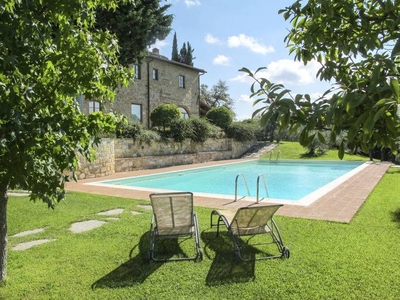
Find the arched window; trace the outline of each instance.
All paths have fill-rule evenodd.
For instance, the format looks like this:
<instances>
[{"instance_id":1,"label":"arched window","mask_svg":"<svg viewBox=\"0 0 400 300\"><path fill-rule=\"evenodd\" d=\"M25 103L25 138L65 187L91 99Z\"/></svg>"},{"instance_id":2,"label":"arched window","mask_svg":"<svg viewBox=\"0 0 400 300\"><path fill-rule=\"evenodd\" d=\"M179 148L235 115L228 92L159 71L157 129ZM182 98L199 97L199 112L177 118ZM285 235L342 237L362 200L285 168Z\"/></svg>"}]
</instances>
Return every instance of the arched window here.
<instances>
[{"instance_id":1,"label":"arched window","mask_svg":"<svg viewBox=\"0 0 400 300\"><path fill-rule=\"evenodd\" d=\"M188 119L189 117L189 115L185 108L181 107L179 107L180 112L181 112L183 120L184 119Z\"/></svg>"}]
</instances>

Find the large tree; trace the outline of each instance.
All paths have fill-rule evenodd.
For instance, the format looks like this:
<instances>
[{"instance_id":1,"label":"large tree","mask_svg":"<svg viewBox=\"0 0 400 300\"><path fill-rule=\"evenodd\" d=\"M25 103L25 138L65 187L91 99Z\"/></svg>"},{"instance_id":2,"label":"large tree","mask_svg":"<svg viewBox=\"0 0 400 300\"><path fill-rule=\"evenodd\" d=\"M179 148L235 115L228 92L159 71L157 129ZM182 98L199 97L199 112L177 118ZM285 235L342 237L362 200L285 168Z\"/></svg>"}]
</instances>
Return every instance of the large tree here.
<instances>
[{"instance_id":1,"label":"large tree","mask_svg":"<svg viewBox=\"0 0 400 300\"><path fill-rule=\"evenodd\" d=\"M224 80L220 80L209 89L207 85L203 84L201 85L200 96L201 101L205 103L211 108L215 107L224 106L232 110L233 101L229 94L229 88Z\"/></svg>"},{"instance_id":2,"label":"large tree","mask_svg":"<svg viewBox=\"0 0 400 300\"><path fill-rule=\"evenodd\" d=\"M310 0L306 2L298 1L280 11L284 18L291 21L292 27L285 39L290 53L295 54L295 59L307 63L315 59L322 65L317 75L320 79L333 82L333 87L316 100L311 99L309 95L294 95L282 85L273 83L266 78L258 78L258 71L252 72L245 68L241 69L255 80L251 88L255 103L265 103L263 107L255 111L254 115L261 114L264 125L269 118L277 114L281 129L288 126L293 130L301 128L300 143L306 146L316 138L325 143L323 131L330 132L331 141L335 141L338 134L345 133L345 139L340 142L339 157L343 158L345 144L352 149L359 146L366 152L375 147L388 147L394 151L397 151L400 128L397 112L400 95L399 83L400 33L400 2L391 0L340 0L336 1Z\"/></svg>"},{"instance_id":3,"label":"large tree","mask_svg":"<svg viewBox=\"0 0 400 300\"><path fill-rule=\"evenodd\" d=\"M97 144L101 133L113 130L116 119L113 115L105 115L98 113L87 115L82 114L76 100L78 95L101 101L113 99L115 88L121 84L127 84L133 75L118 63L117 52L117 40L107 32L93 30L96 8L100 5L105 8L116 8L116 3L111 0L69 0L37 1L6 0L0 7L0 166L0 281L4 281L6 274L7 244L7 206L9 189L20 189L29 190L31 200L42 200L51 208L65 197L65 183L73 177L78 166L77 152L90 160L93 154L93 146Z\"/></svg>"},{"instance_id":4,"label":"large tree","mask_svg":"<svg viewBox=\"0 0 400 300\"><path fill-rule=\"evenodd\" d=\"M155 43L157 39L162 41L170 33L173 16L165 13L171 5L166 5L160 6L160 0L129 0L124 3L120 0L118 6L114 9L99 7L96 12L96 28L109 31L117 36L119 47L119 60L121 64L126 65L130 63L139 62L147 55L147 47Z\"/></svg>"}]
</instances>

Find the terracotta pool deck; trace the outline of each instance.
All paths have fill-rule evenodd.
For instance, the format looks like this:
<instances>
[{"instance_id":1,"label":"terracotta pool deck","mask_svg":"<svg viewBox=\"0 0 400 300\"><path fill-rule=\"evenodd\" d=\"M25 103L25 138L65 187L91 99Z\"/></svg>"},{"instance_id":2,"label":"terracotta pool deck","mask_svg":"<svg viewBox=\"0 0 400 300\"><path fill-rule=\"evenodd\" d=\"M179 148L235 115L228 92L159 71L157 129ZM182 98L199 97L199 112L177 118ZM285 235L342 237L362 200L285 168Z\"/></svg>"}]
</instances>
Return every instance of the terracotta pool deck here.
<instances>
[{"instance_id":1,"label":"terracotta pool deck","mask_svg":"<svg viewBox=\"0 0 400 300\"><path fill-rule=\"evenodd\" d=\"M277 214L284 216L324 220L348 223L357 212L375 186L380 180L390 166L390 163L373 162L366 167L335 188L308 206L292 205L287 204L280 208ZM210 162L199 164L177 166L159 169L135 171L120 173L105 177L81 180L77 182L68 183L67 190L72 191L76 191L94 194L98 194L136 199L142 199L149 200L149 195L152 191L143 191L128 189L89 185L87 183L120 178L137 176L195 168L233 162L238 160ZM235 202L233 200L198 196L194 196L195 205L205 207L221 209L236 209L241 206L258 205L266 205L266 203L255 204L251 202L242 200Z\"/></svg>"}]
</instances>

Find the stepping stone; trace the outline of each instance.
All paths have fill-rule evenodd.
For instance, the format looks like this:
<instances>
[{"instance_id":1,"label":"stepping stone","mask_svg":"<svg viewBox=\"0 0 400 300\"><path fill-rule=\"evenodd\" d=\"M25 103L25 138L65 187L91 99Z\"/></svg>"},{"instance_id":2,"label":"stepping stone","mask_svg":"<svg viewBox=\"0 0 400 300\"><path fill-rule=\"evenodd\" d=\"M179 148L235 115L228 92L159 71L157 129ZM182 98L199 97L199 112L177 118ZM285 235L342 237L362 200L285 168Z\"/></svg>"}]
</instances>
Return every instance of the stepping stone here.
<instances>
[{"instance_id":1,"label":"stepping stone","mask_svg":"<svg viewBox=\"0 0 400 300\"><path fill-rule=\"evenodd\" d=\"M24 250L25 250L37 245L38 245L50 242L55 241L55 239L40 239L42 240L38 240L22 243L18 244L11 249L17 251Z\"/></svg>"},{"instance_id":2,"label":"stepping stone","mask_svg":"<svg viewBox=\"0 0 400 300\"><path fill-rule=\"evenodd\" d=\"M21 237L30 235L42 232L46 229L42 228L37 228L39 229L35 229L22 232L16 234L10 237Z\"/></svg>"},{"instance_id":3,"label":"stepping stone","mask_svg":"<svg viewBox=\"0 0 400 300\"><path fill-rule=\"evenodd\" d=\"M136 211L132 211L130 212L134 215L138 215L143 213Z\"/></svg>"},{"instance_id":4,"label":"stepping stone","mask_svg":"<svg viewBox=\"0 0 400 300\"><path fill-rule=\"evenodd\" d=\"M124 209L112 209L114 210L110 210L98 213L96 214L99 215L105 216L112 215L118 215L123 213Z\"/></svg>"},{"instance_id":5,"label":"stepping stone","mask_svg":"<svg viewBox=\"0 0 400 300\"><path fill-rule=\"evenodd\" d=\"M114 217L110 217L106 219L109 220L116 221L120 220L120 218Z\"/></svg>"},{"instance_id":6,"label":"stepping stone","mask_svg":"<svg viewBox=\"0 0 400 300\"><path fill-rule=\"evenodd\" d=\"M92 230L93 229L100 227L108 222L96 220L89 220L87 221L77 222L72 224L70 228L70 232L71 231L74 233L79 233Z\"/></svg>"},{"instance_id":7,"label":"stepping stone","mask_svg":"<svg viewBox=\"0 0 400 300\"><path fill-rule=\"evenodd\" d=\"M137 205L137 207L148 210L152 210L152 206L150 205Z\"/></svg>"}]
</instances>

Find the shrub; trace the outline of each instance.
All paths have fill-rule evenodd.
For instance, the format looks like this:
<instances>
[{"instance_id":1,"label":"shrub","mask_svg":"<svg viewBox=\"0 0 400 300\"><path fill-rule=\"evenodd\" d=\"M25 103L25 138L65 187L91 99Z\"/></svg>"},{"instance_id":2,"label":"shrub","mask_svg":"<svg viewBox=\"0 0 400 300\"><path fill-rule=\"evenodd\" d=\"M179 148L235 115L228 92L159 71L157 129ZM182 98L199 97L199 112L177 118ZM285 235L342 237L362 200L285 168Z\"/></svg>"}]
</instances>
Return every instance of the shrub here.
<instances>
[{"instance_id":1,"label":"shrub","mask_svg":"<svg viewBox=\"0 0 400 300\"><path fill-rule=\"evenodd\" d=\"M233 119L233 113L227 108L222 106L220 107L215 107L208 111L205 116L210 123L215 125L225 130L232 123Z\"/></svg>"},{"instance_id":2,"label":"shrub","mask_svg":"<svg viewBox=\"0 0 400 300\"><path fill-rule=\"evenodd\" d=\"M170 128L170 137L176 142L183 142L185 139L190 138L193 134L193 128L192 123L190 119L177 119L172 122Z\"/></svg>"},{"instance_id":3,"label":"shrub","mask_svg":"<svg viewBox=\"0 0 400 300\"><path fill-rule=\"evenodd\" d=\"M226 135L225 131L221 128L207 121L209 130L209 138L213 138L218 139L225 137Z\"/></svg>"},{"instance_id":4,"label":"shrub","mask_svg":"<svg viewBox=\"0 0 400 300\"><path fill-rule=\"evenodd\" d=\"M329 144L321 142L317 135L316 135L311 143L306 147L307 149L307 155L312 156L320 156L324 154L329 150L330 146ZM328 142L328 133L324 133L322 134L326 142L327 140Z\"/></svg>"},{"instance_id":5,"label":"shrub","mask_svg":"<svg viewBox=\"0 0 400 300\"><path fill-rule=\"evenodd\" d=\"M144 144L143 143L150 145L153 142L157 142L161 141L161 137L160 136L157 132L147 129L143 129L143 130L139 136L135 139L134 140L140 144Z\"/></svg>"},{"instance_id":6,"label":"shrub","mask_svg":"<svg viewBox=\"0 0 400 300\"><path fill-rule=\"evenodd\" d=\"M159 134L151 130L145 129L141 124L137 122L132 122L134 123L123 124L119 124L119 125L116 132L117 138L132 138L135 142L142 143L150 144L154 142L160 141L160 137Z\"/></svg>"},{"instance_id":7,"label":"shrub","mask_svg":"<svg viewBox=\"0 0 400 300\"><path fill-rule=\"evenodd\" d=\"M152 123L152 126L157 126L162 127L165 132L165 129L171 125L174 120L181 118L181 113L177 105L173 104L160 104L151 111L150 115L150 119Z\"/></svg>"},{"instance_id":8,"label":"shrub","mask_svg":"<svg viewBox=\"0 0 400 300\"><path fill-rule=\"evenodd\" d=\"M140 135L143 130L143 128L141 124L137 122L130 123L124 124L122 123L118 124L117 128L116 133L117 138L132 138L134 139Z\"/></svg>"},{"instance_id":9,"label":"shrub","mask_svg":"<svg viewBox=\"0 0 400 300\"><path fill-rule=\"evenodd\" d=\"M244 142L245 141L250 141L255 139L255 131L256 127L251 124L248 124L240 122L237 122L233 123L229 126L228 127L226 131L227 135L228 138L232 138L238 141Z\"/></svg>"},{"instance_id":10,"label":"shrub","mask_svg":"<svg viewBox=\"0 0 400 300\"><path fill-rule=\"evenodd\" d=\"M196 118L191 118L190 120L189 118L192 128L192 133L191 137L190 137L193 142L204 143L210 136L210 125L208 121L204 119Z\"/></svg>"}]
</instances>

